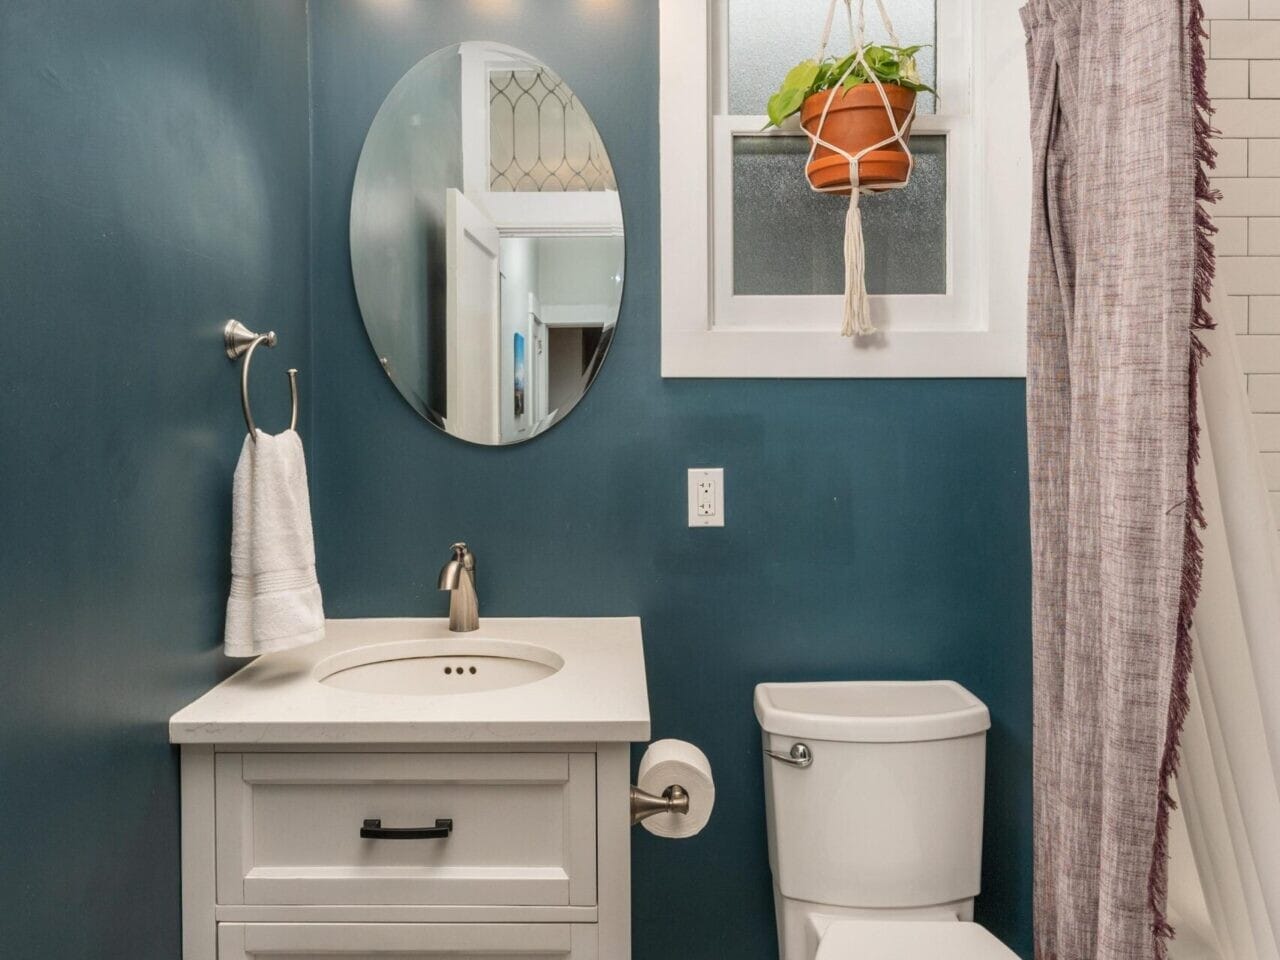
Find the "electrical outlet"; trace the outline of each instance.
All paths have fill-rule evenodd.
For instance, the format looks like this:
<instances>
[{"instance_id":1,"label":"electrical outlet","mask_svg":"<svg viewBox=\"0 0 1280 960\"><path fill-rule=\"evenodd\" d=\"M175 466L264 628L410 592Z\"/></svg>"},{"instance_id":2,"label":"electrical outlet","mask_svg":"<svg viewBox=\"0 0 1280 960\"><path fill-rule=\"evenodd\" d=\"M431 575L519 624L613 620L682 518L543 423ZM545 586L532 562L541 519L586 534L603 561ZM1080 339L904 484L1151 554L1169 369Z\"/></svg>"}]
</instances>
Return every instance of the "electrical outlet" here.
<instances>
[{"instance_id":1,"label":"electrical outlet","mask_svg":"<svg viewBox=\"0 0 1280 960\"><path fill-rule=\"evenodd\" d=\"M691 468L688 472L688 527L724 527L724 468Z\"/></svg>"}]
</instances>

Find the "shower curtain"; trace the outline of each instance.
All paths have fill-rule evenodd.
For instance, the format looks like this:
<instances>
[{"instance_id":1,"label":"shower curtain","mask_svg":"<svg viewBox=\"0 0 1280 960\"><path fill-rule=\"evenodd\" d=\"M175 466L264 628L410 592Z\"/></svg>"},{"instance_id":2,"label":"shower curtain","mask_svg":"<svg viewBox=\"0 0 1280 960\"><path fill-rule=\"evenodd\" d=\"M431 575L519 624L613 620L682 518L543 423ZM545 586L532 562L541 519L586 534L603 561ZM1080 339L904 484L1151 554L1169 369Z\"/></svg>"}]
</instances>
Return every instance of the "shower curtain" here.
<instances>
[{"instance_id":1,"label":"shower curtain","mask_svg":"<svg viewBox=\"0 0 1280 960\"><path fill-rule=\"evenodd\" d=\"M1190 670L1190 619L1199 583L1199 504L1194 487L1195 371L1201 352L1193 330L1208 323L1202 300L1212 272L1212 250L1198 202L1209 194L1199 161L1210 159L1198 0L1032 0L1023 10L1031 88L1034 200L1028 302L1028 424L1033 564L1035 909L1039 960L1134 960L1164 957L1170 929L1165 916L1169 793Z\"/></svg>"},{"instance_id":2,"label":"shower curtain","mask_svg":"<svg viewBox=\"0 0 1280 960\"><path fill-rule=\"evenodd\" d=\"M1280 696L1280 542L1270 510L1233 333L1213 330L1202 335L1214 356L1201 375L1202 457L1198 476L1205 512L1203 587L1195 618L1196 654L1191 691L1192 705L1183 736L1183 759L1176 782L1191 856L1171 865L1180 882L1169 906L1181 933L1170 955L1180 959L1183 924L1205 948L1184 956L1225 960L1280 960Z\"/></svg>"}]
</instances>

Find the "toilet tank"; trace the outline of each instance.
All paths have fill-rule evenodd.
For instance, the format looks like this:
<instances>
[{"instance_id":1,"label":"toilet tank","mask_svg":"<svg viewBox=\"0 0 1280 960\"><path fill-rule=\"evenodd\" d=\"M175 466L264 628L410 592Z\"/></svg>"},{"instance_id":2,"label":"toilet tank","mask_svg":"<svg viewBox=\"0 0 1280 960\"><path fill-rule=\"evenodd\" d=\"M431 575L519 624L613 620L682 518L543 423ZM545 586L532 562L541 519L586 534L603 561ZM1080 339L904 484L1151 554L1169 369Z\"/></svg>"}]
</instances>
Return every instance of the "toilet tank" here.
<instances>
[{"instance_id":1,"label":"toilet tank","mask_svg":"<svg viewBox=\"0 0 1280 960\"><path fill-rule=\"evenodd\" d=\"M991 721L984 703L952 681L901 682L767 683L755 687L755 711L762 729L770 865L780 896L822 904L868 908L919 907L970 899L979 893L986 733ZM771 752L790 758L793 745L806 745L811 761L806 767L770 757Z\"/></svg>"}]
</instances>

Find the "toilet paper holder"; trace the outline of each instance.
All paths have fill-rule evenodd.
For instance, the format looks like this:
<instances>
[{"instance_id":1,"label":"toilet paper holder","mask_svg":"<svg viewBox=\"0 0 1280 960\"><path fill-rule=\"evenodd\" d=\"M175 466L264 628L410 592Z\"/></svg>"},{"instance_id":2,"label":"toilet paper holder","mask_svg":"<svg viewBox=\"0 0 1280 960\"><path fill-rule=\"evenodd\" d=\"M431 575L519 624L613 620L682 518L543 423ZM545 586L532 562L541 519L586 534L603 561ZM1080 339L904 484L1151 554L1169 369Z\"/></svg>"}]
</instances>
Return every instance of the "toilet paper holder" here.
<instances>
[{"instance_id":1,"label":"toilet paper holder","mask_svg":"<svg viewBox=\"0 0 1280 960\"><path fill-rule=\"evenodd\" d=\"M633 826L652 816L661 813L687 814L689 810L689 796L684 787L678 784L674 784L667 787L661 795L652 794L634 785L630 789L631 822Z\"/></svg>"}]
</instances>

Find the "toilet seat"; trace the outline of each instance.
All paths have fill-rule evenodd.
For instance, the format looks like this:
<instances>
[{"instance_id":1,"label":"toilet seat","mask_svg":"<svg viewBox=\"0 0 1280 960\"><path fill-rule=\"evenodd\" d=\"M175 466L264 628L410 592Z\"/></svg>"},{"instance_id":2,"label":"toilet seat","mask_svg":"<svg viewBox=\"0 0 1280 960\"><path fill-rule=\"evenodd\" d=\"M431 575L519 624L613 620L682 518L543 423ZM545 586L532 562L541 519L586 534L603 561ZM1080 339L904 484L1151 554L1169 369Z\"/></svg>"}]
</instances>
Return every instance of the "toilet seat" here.
<instances>
[{"instance_id":1,"label":"toilet seat","mask_svg":"<svg viewBox=\"0 0 1280 960\"><path fill-rule=\"evenodd\" d=\"M838 921L826 929L816 953L815 960L1017 960L1017 955L978 923L961 921Z\"/></svg>"}]
</instances>

